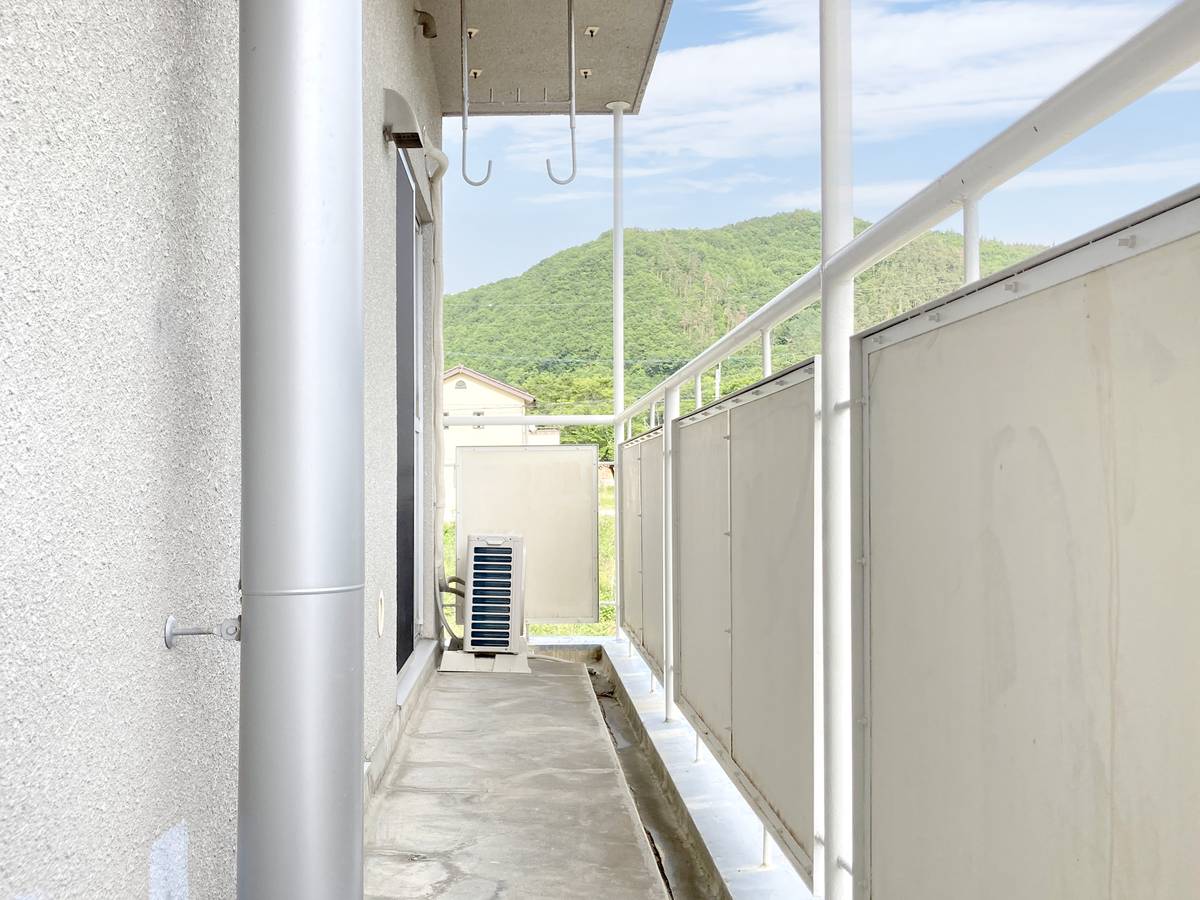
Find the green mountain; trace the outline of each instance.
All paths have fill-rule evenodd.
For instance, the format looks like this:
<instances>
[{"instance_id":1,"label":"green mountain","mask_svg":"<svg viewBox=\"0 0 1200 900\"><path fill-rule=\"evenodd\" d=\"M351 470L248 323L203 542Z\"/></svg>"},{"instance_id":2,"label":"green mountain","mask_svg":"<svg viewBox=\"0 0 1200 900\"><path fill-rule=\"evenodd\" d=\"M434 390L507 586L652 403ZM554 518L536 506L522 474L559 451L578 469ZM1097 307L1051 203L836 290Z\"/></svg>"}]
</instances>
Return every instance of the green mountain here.
<instances>
[{"instance_id":1,"label":"green mountain","mask_svg":"<svg viewBox=\"0 0 1200 900\"><path fill-rule=\"evenodd\" d=\"M626 400L636 399L820 261L820 214L796 211L705 230L626 230ZM589 243L556 253L521 275L445 297L445 338L446 367L463 364L525 389L538 398L537 411L548 414L601 413L611 411L612 250L608 231ZM949 231L928 233L859 277L856 282L856 327L867 327L956 289L962 280L962 237ZM815 355L819 346L819 307L805 309L773 331L773 363L777 370ZM761 371L761 350L756 342L722 364L722 394L755 381ZM984 241L981 252L983 274L996 272L1037 252L1041 247ZM563 441L600 443L603 458L611 458L611 434L604 428L577 428L564 431ZM711 398L715 374L706 375L705 396ZM858 221L859 232L870 223Z\"/></svg>"}]
</instances>

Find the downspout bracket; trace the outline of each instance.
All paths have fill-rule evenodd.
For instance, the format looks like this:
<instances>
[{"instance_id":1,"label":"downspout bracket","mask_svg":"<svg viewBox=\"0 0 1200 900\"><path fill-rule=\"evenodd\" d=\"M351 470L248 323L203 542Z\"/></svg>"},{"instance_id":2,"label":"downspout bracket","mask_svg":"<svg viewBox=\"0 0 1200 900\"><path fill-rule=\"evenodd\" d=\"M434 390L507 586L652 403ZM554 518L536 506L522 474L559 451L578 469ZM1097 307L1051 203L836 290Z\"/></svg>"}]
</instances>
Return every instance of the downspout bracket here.
<instances>
[{"instance_id":1,"label":"downspout bracket","mask_svg":"<svg viewBox=\"0 0 1200 900\"><path fill-rule=\"evenodd\" d=\"M173 615L168 615L165 621L163 631L164 643L167 649L174 649L178 638L188 636L214 636L226 641L241 641L241 616L226 618L216 625L205 627L181 627Z\"/></svg>"}]
</instances>

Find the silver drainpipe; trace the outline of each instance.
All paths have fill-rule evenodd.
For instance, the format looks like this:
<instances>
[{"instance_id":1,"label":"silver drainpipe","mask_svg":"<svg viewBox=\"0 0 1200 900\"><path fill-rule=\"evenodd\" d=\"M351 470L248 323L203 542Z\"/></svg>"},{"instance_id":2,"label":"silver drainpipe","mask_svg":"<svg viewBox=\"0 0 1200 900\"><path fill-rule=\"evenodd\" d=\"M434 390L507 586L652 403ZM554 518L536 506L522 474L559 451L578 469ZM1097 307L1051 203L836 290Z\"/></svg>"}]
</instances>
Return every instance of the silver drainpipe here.
<instances>
[{"instance_id":1,"label":"silver drainpipe","mask_svg":"<svg viewBox=\"0 0 1200 900\"><path fill-rule=\"evenodd\" d=\"M363 625L364 537L362 266L362 4L304 0L243 0L240 12L240 154L243 604L237 858L238 897L244 900L331 900L362 896Z\"/></svg>"}]
</instances>

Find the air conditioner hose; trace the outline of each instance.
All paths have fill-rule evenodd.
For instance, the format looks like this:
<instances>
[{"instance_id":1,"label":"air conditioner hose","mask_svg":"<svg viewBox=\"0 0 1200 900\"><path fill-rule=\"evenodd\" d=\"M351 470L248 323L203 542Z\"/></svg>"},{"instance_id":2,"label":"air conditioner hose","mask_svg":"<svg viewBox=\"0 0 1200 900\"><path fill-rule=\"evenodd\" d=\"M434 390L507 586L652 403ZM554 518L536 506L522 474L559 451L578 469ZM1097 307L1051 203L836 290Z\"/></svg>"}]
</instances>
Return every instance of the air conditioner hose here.
<instances>
[{"instance_id":1,"label":"air conditioner hose","mask_svg":"<svg viewBox=\"0 0 1200 900\"><path fill-rule=\"evenodd\" d=\"M448 649L454 651L463 649L464 643L464 638L453 631L445 614L445 604L442 600L442 594L451 594L461 598L465 598L465 591L454 587L454 583L464 584L463 580L456 577L440 580L437 607L441 627L449 639Z\"/></svg>"}]
</instances>

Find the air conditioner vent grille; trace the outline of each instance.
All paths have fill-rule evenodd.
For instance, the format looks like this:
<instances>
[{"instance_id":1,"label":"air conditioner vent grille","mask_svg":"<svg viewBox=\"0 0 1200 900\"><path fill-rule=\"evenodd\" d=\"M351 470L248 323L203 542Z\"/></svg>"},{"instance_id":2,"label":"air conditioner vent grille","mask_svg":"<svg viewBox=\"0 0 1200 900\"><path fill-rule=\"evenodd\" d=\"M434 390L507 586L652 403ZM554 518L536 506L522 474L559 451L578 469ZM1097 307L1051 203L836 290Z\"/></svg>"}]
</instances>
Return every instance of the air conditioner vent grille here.
<instances>
[{"instance_id":1,"label":"air conditioner vent grille","mask_svg":"<svg viewBox=\"0 0 1200 900\"><path fill-rule=\"evenodd\" d=\"M523 541L519 536L470 535L467 542L467 619L465 649L495 653L519 653L523 628L522 582L524 558Z\"/></svg>"}]
</instances>

